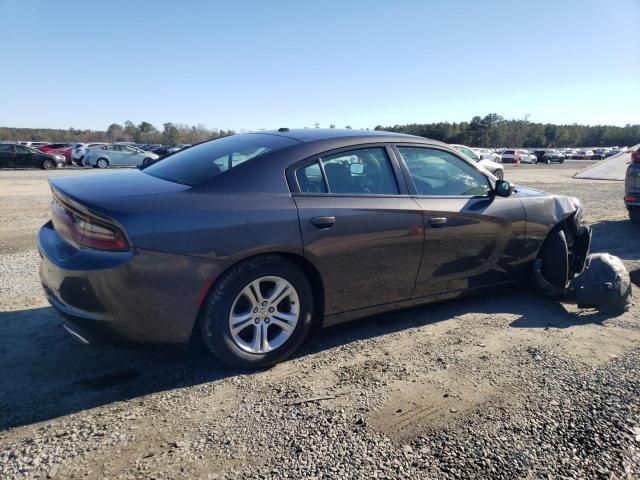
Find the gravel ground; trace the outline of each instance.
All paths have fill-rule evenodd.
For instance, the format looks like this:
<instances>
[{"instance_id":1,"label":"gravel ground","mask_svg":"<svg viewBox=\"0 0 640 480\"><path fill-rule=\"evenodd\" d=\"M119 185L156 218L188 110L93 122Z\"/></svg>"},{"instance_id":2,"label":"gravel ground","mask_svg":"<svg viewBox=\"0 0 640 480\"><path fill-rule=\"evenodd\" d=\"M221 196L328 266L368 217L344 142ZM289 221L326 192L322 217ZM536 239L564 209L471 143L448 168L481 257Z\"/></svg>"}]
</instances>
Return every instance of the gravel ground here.
<instances>
[{"instance_id":1,"label":"gravel ground","mask_svg":"<svg viewBox=\"0 0 640 480\"><path fill-rule=\"evenodd\" d=\"M173 348L122 350L106 346L85 347L76 343L60 328L61 322L41 295L37 274L39 258L33 243L38 226L48 218L47 175L87 173L80 170L69 172L0 171L0 351L0 478L157 478L433 478L437 479L640 478L640 308L636 302L630 311L616 318L547 300L524 288L495 294L390 313L313 333L294 358L267 371L248 373L225 367L204 352ZM639 267L638 230L627 221L620 182L575 180L572 176L586 162L568 162L564 165L507 167L506 178L555 193L576 195L584 202L586 219L594 228L594 251L608 251L621 257L636 276Z\"/></svg>"}]
</instances>

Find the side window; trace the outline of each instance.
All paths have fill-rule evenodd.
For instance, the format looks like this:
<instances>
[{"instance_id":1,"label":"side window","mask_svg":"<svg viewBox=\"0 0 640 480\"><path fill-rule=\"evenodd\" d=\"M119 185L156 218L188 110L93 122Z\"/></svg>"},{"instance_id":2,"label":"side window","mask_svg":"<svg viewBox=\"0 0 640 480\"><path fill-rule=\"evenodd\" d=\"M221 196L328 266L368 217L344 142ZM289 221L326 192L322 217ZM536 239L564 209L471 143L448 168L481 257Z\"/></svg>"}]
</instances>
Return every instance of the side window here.
<instances>
[{"instance_id":1,"label":"side window","mask_svg":"<svg viewBox=\"0 0 640 480\"><path fill-rule=\"evenodd\" d=\"M16 153L21 154L27 154L31 152L26 148L22 146L16 146Z\"/></svg>"},{"instance_id":2,"label":"side window","mask_svg":"<svg viewBox=\"0 0 640 480\"><path fill-rule=\"evenodd\" d=\"M301 168L296 171L296 176L301 192L310 193L327 193L325 182L322 173L319 162L318 161Z\"/></svg>"},{"instance_id":3,"label":"side window","mask_svg":"<svg viewBox=\"0 0 640 480\"><path fill-rule=\"evenodd\" d=\"M330 193L336 193L358 195L398 195L398 187L391 163L384 148L380 147L364 148L337 153L320 158Z\"/></svg>"},{"instance_id":4,"label":"side window","mask_svg":"<svg viewBox=\"0 0 640 480\"><path fill-rule=\"evenodd\" d=\"M489 181L483 174L464 161L451 153L435 149L410 147L397 147L404 159L414 182L418 195L435 196L478 196L485 195L490 192L491 188Z\"/></svg>"}]
</instances>

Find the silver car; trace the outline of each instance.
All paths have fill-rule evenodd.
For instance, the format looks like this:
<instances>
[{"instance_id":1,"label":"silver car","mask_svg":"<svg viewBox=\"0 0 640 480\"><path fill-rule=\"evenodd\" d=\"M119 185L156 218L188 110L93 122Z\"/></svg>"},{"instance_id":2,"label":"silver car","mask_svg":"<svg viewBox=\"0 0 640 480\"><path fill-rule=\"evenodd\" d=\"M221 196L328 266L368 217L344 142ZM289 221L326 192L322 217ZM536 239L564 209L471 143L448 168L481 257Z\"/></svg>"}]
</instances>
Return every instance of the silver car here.
<instances>
[{"instance_id":1,"label":"silver car","mask_svg":"<svg viewBox=\"0 0 640 480\"><path fill-rule=\"evenodd\" d=\"M487 170L497 178L501 180L504 179L504 167L499 163L490 159L486 158L481 158L474 150L469 147L462 145L455 144L451 144L451 148L452 147L477 163Z\"/></svg>"},{"instance_id":2,"label":"silver car","mask_svg":"<svg viewBox=\"0 0 640 480\"><path fill-rule=\"evenodd\" d=\"M146 165L151 163L159 157L156 154L144 151L131 145L123 144L108 144L92 148L86 151L83 161L83 165L101 168L106 168L110 166L135 166Z\"/></svg>"}]
</instances>

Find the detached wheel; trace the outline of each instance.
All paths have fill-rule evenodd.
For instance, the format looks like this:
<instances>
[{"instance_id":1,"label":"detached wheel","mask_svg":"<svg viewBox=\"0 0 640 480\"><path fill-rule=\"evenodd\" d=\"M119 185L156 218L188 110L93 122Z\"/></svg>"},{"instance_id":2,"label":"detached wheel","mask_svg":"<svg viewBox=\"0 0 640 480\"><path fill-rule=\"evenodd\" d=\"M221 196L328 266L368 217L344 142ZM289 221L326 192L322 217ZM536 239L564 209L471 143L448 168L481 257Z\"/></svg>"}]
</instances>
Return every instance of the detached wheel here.
<instances>
[{"instance_id":1,"label":"detached wheel","mask_svg":"<svg viewBox=\"0 0 640 480\"><path fill-rule=\"evenodd\" d=\"M561 230L554 230L547 237L542 247L542 262L541 273L545 280L560 289L565 289L569 278L569 251L565 233Z\"/></svg>"},{"instance_id":2,"label":"detached wheel","mask_svg":"<svg viewBox=\"0 0 640 480\"><path fill-rule=\"evenodd\" d=\"M631 222L635 224L640 224L640 209L632 209L634 210L629 210L629 217Z\"/></svg>"},{"instance_id":3,"label":"detached wheel","mask_svg":"<svg viewBox=\"0 0 640 480\"><path fill-rule=\"evenodd\" d=\"M310 284L304 273L291 260L275 255L267 255L248 260L234 267L218 280L206 300L199 318L201 334L207 348L225 363L244 368L269 367L283 360L293 353L303 340L311 325L313 314L313 298Z\"/></svg>"},{"instance_id":4,"label":"detached wheel","mask_svg":"<svg viewBox=\"0 0 640 480\"><path fill-rule=\"evenodd\" d=\"M108 160L107 160L103 158L97 160L96 165L99 168L103 169L108 167L109 165L109 164Z\"/></svg>"},{"instance_id":5,"label":"detached wheel","mask_svg":"<svg viewBox=\"0 0 640 480\"><path fill-rule=\"evenodd\" d=\"M46 170L49 170L57 168L55 167L57 166L55 161L51 159L45 159L42 164L42 168Z\"/></svg>"}]
</instances>

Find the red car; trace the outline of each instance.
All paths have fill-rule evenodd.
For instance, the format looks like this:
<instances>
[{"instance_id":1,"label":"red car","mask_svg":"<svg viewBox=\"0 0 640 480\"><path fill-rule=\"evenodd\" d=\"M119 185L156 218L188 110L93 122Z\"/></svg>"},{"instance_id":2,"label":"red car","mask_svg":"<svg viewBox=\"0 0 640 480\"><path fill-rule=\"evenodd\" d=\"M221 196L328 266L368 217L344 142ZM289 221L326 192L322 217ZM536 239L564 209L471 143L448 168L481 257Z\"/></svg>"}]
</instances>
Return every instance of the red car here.
<instances>
[{"instance_id":1,"label":"red car","mask_svg":"<svg viewBox=\"0 0 640 480\"><path fill-rule=\"evenodd\" d=\"M73 163L71 156L73 150L73 146L62 148L51 150L50 149L47 153L59 154L64 155L65 159L67 165L72 165Z\"/></svg>"},{"instance_id":2,"label":"red car","mask_svg":"<svg viewBox=\"0 0 640 480\"><path fill-rule=\"evenodd\" d=\"M50 152L54 150L62 149L71 147L74 145L70 143L52 143L50 144L44 145L36 148L39 150L46 153Z\"/></svg>"}]
</instances>

